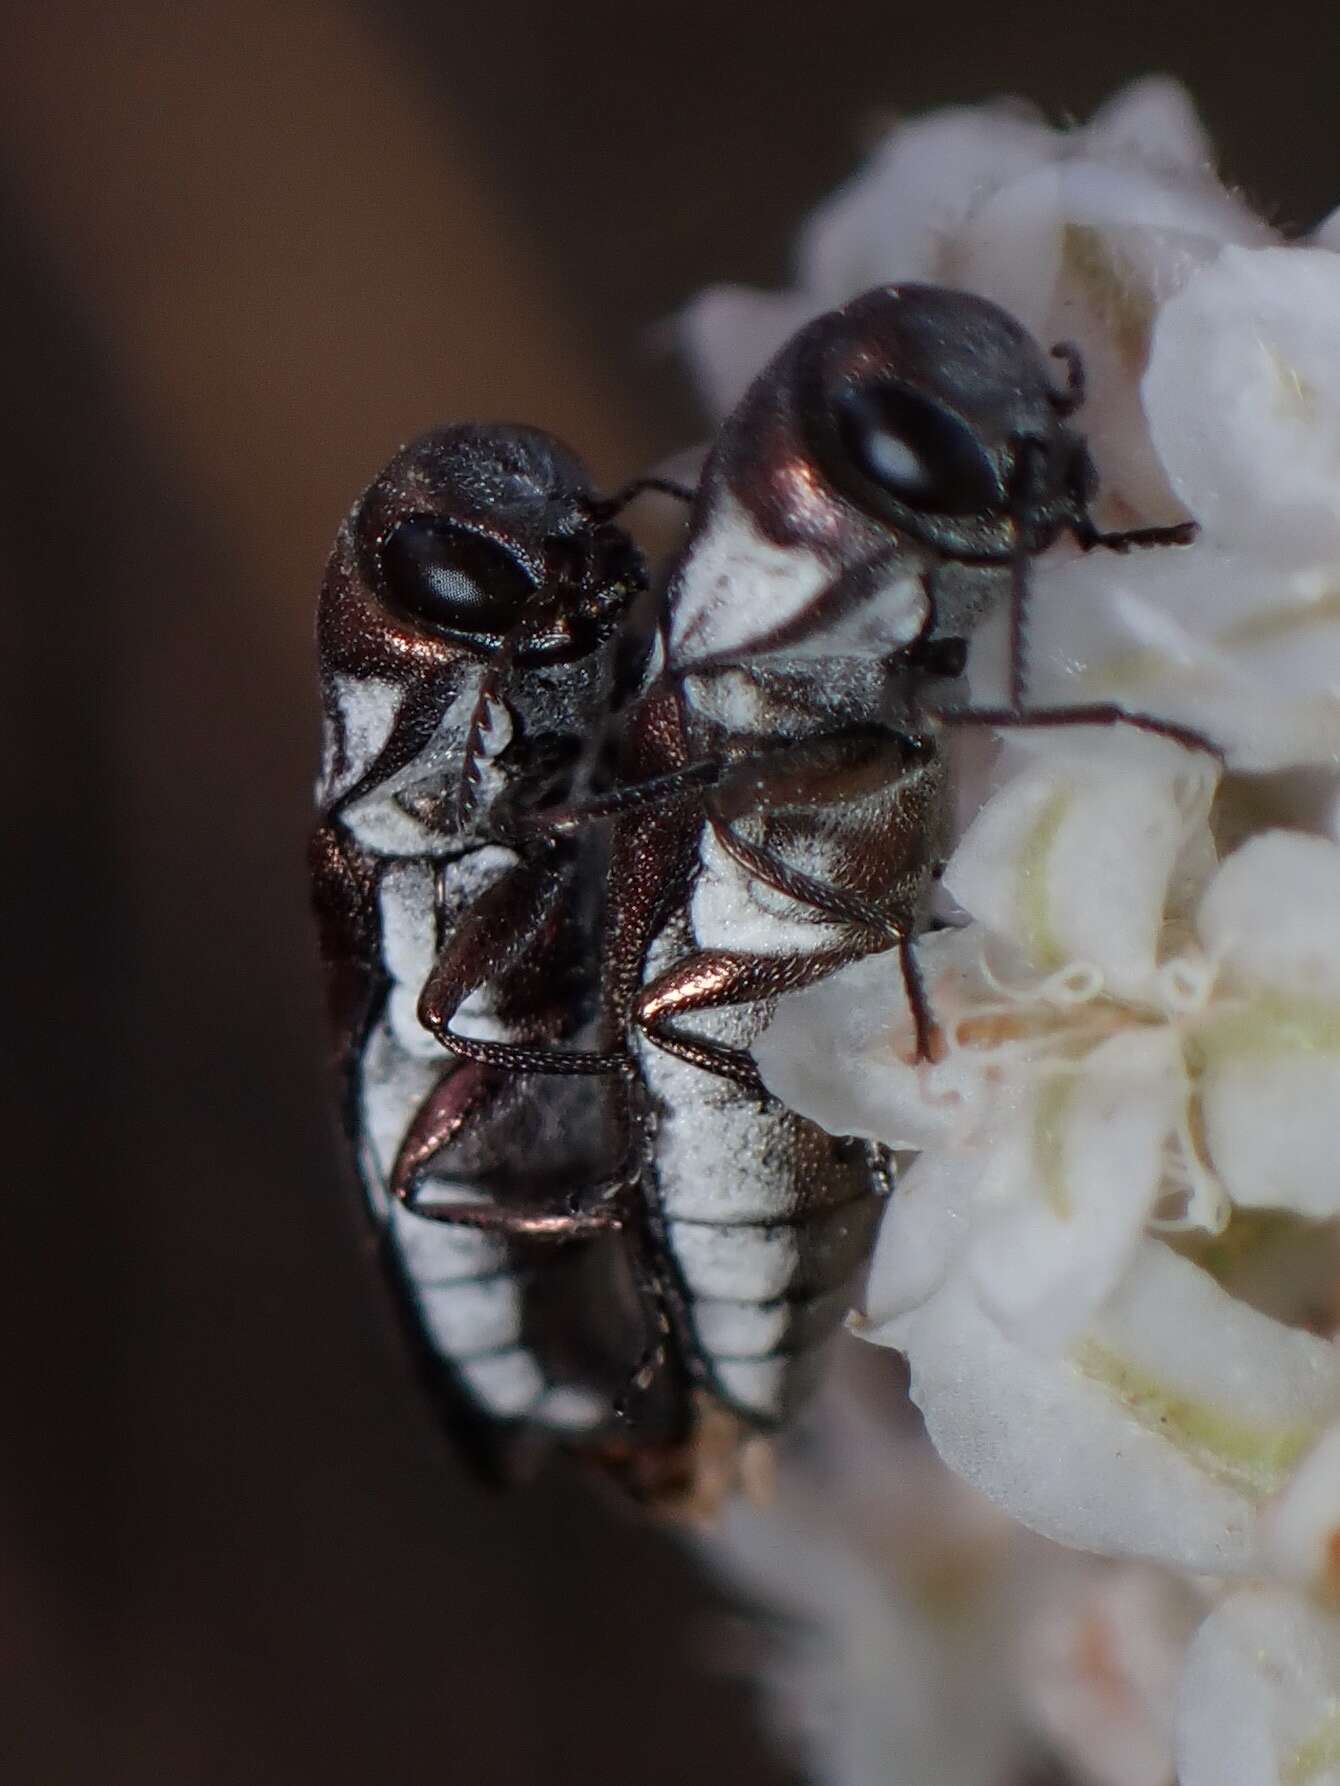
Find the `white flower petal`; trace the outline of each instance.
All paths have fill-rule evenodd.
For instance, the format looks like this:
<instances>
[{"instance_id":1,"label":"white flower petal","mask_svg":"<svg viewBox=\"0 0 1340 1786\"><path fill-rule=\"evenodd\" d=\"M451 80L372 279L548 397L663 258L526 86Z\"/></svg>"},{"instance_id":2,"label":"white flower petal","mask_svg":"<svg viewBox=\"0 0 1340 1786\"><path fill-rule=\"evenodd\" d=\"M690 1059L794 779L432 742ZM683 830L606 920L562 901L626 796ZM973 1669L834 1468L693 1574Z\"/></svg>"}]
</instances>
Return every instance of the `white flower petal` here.
<instances>
[{"instance_id":1,"label":"white flower petal","mask_svg":"<svg viewBox=\"0 0 1340 1786\"><path fill-rule=\"evenodd\" d=\"M1340 954L1340 847L1328 839L1287 831L1268 831L1251 838L1225 860L1208 888L1197 916L1197 928L1208 951L1218 960L1226 995L1195 1030L1195 1043L1202 1062L1201 1104L1207 1150L1228 1193L1238 1204L1287 1208L1317 1219L1340 1214Z\"/></svg>"},{"instance_id":2,"label":"white flower petal","mask_svg":"<svg viewBox=\"0 0 1340 1786\"><path fill-rule=\"evenodd\" d=\"M1183 1115L1187 1090L1175 1037L1160 1029L1119 1034L1085 1056L1081 1069L1040 1078L1025 1121L998 1133L990 1175L973 1222L969 1263L983 1304L1008 1333L1035 1347L1059 1348L1075 1337L1123 1276L1138 1246L1160 1189L1165 1143Z\"/></svg>"},{"instance_id":3,"label":"white flower petal","mask_svg":"<svg viewBox=\"0 0 1340 1786\"><path fill-rule=\"evenodd\" d=\"M913 1393L937 1449L952 1469L1024 1523L1059 1541L1122 1556L1144 1556L1195 1571L1230 1574L1251 1569L1256 1557L1255 1512L1340 1406L1340 1367L1331 1346L1256 1313L1225 1294L1212 1279L1156 1242L1145 1241L1123 1284L1083 1340L1067 1356L1048 1355L1010 1340L982 1307L966 1272L951 1270L942 1288L919 1312L898 1321L898 1344L908 1355Z\"/></svg>"},{"instance_id":4,"label":"white flower petal","mask_svg":"<svg viewBox=\"0 0 1340 1786\"><path fill-rule=\"evenodd\" d=\"M1237 989L1264 990L1286 1001L1307 999L1340 1005L1340 846L1331 840L1285 830L1269 830L1252 837L1225 859L1207 888L1196 918L1197 933Z\"/></svg>"},{"instance_id":5,"label":"white flower petal","mask_svg":"<svg viewBox=\"0 0 1340 1786\"><path fill-rule=\"evenodd\" d=\"M1301 1024L1280 1006L1254 1016L1250 1007L1226 1028L1234 1038L1212 1051L1202 1081L1200 1100L1206 1152L1231 1201L1241 1206L1291 1209L1306 1217L1325 1220L1340 1214L1340 1008L1328 1010L1324 1036L1320 1037L1307 1012ZM1326 1052L1313 1054L1319 1039Z\"/></svg>"},{"instance_id":6,"label":"white flower petal","mask_svg":"<svg viewBox=\"0 0 1340 1786\"><path fill-rule=\"evenodd\" d=\"M947 867L943 878L952 895L980 922L1011 939L1042 973L1080 962L1100 970L1102 987L1120 996L1148 995L1155 971L1162 918L1170 881L1186 851L1202 839L1214 777L1208 759L1161 738L1128 730L1086 727L1059 735L1037 732L1023 746L1026 765L980 810Z\"/></svg>"},{"instance_id":7,"label":"white flower petal","mask_svg":"<svg viewBox=\"0 0 1340 1786\"><path fill-rule=\"evenodd\" d=\"M775 1497L766 1508L735 1499L706 1543L709 1555L784 1619L770 1641L764 1681L792 1765L798 1749L824 1786L867 1786L890 1779L903 1786L999 1786L1003 1772L1013 1778L1035 1751L1016 1682L1010 1634L1018 1624L1020 1601L1034 1592L1040 1565L1068 1575L1071 1561L1019 1531L943 1469L916 1422L876 1400L861 1401L837 1376L780 1459Z\"/></svg>"},{"instance_id":8,"label":"white flower petal","mask_svg":"<svg viewBox=\"0 0 1340 1786\"><path fill-rule=\"evenodd\" d=\"M1030 595L1029 685L1032 702L1041 705L1115 699L1132 712L1173 721L1201 733L1224 752L1231 768L1268 771L1294 764L1334 761L1340 754L1340 572L1298 571L1201 541L1188 548L1056 560L1037 569Z\"/></svg>"},{"instance_id":9,"label":"white flower petal","mask_svg":"<svg viewBox=\"0 0 1340 1786\"><path fill-rule=\"evenodd\" d=\"M816 298L815 310L840 303L877 284L907 279L956 285L952 263L955 236L986 194L1055 155L1060 136L1013 105L989 105L936 111L901 125L886 138L864 169L815 212L801 234L798 260L801 283Z\"/></svg>"},{"instance_id":10,"label":"white flower petal","mask_svg":"<svg viewBox=\"0 0 1340 1786\"><path fill-rule=\"evenodd\" d=\"M1340 263L1330 251L1298 247L1246 249L1230 245L1216 262L1200 270L1159 315L1143 394L1154 439L1178 495L1209 533L1221 540L1253 547L1284 563L1340 556Z\"/></svg>"},{"instance_id":11,"label":"white flower petal","mask_svg":"<svg viewBox=\"0 0 1340 1786\"><path fill-rule=\"evenodd\" d=\"M852 1329L873 1343L903 1348L906 1324L940 1289L969 1240L969 1209L981 1165L974 1156L952 1158L937 1150L920 1157L899 1176L895 1193L884 1213L868 1273L863 1314L851 1318Z\"/></svg>"},{"instance_id":12,"label":"white flower petal","mask_svg":"<svg viewBox=\"0 0 1340 1786\"><path fill-rule=\"evenodd\" d=\"M1167 75L1150 75L1131 82L1102 104L1084 131L1086 150L1099 159L1124 154L1157 166L1203 173L1213 162L1213 146L1185 86Z\"/></svg>"},{"instance_id":13,"label":"white flower petal","mask_svg":"<svg viewBox=\"0 0 1340 1786\"><path fill-rule=\"evenodd\" d=\"M751 382L797 329L810 319L816 308L806 297L758 291L747 287L724 285L706 289L681 311L673 326L694 372L700 394L711 415L721 418L734 408Z\"/></svg>"},{"instance_id":14,"label":"white flower petal","mask_svg":"<svg viewBox=\"0 0 1340 1786\"><path fill-rule=\"evenodd\" d=\"M909 1358L913 1396L922 1410L932 1441L950 1468L1027 1526L1061 1543L1127 1556L1143 1555L1195 1569L1226 1573L1248 1569L1252 1558L1252 1504L1199 1470L1175 1448L1134 1424L1114 1398L1062 1360L1009 1340L985 1312L960 1273L904 1329L901 1342Z\"/></svg>"},{"instance_id":15,"label":"white flower petal","mask_svg":"<svg viewBox=\"0 0 1340 1786\"><path fill-rule=\"evenodd\" d=\"M833 1134L874 1138L898 1149L923 1148L972 1127L987 1093L983 1061L961 1050L936 1063L915 1063L916 1033L898 953L895 949L867 957L780 1002L774 1019L752 1048L767 1087L783 1101ZM970 1000L978 955L977 939L962 932L943 931L922 940L917 949L923 980L936 1022L949 1024Z\"/></svg>"},{"instance_id":16,"label":"white flower petal","mask_svg":"<svg viewBox=\"0 0 1340 1786\"><path fill-rule=\"evenodd\" d=\"M1319 1593L1334 1610L1340 1610L1340 1425L1329 1429L1302 1461L1289 1484L1263 1516L1264 1547L1273 1575Z\"/></svg>"},{"instance_id":17,"label":"white flower petal","mask_svg":"<svg viewBox=\"0 0 1340 1786\"><path fill-rule=\"evenodd\" d=\"M1093 155L1082 132L1069 139L1067 156L1003 186L965 224L957 252L963 283L1013 311L1044 345L1062 339L1078 347L1084 363L1086 394L1082 425L1099 472L1103 502L1153 520L1172 520L1180 512L1149 434L1139 390L1157 309L1229 241L1258 245L1272 239L1262 224L1210 178L1127 152Z\"/></svg>"},{"instance_id":18,"label":"white flower petal","mask_svg":"<svg viewBox=\"0 0 1340 1786\"><path fill-rule=\"evenodd\" d=\"M1243 1589L1230 1594L1205 1622L1191 1647L1181 1686L1176 1745L1180 1786L1338 1786L1340 1771L1340 1621L1309 1605L1302 1597L1280 1589Z\"/></svg>"},{"instance_id":19,"label":"white flower petal","mask_svg":"<svg viewBox=\"0 0 1340 1786\"><path fill-rule=\"evenodd\" d=\"M1056 1590L1022 1634L1022 1678L1042 1728L1081 1778L1101 1786L1167 1786L1173 1777L1172 1743L1177 1683L1188 1642L1203 1610L1186 1585L1150 1566L1087 1564L1071 1580L1056 1579Z\"/></svg>"}]
</instances>

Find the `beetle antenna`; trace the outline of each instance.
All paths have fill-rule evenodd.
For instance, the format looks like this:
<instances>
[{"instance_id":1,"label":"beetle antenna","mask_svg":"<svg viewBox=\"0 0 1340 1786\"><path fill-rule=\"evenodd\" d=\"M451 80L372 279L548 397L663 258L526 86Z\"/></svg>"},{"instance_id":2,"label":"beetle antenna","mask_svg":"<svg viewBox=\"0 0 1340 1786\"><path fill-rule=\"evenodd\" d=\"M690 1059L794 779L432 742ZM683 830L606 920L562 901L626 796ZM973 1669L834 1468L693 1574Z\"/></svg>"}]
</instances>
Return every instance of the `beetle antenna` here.
<instances>
[{"instance_id":1,"label":"beetle antenna","mask_svg":"<svg viewBox=\"0 0 1340 1786\"><path fill-rule=\"evenodd\" d=\"M498 655L483 674L467 730L460 778L457 794L457 823L463 830L473 814L478 800L481 779L481 762L484 752L486 732L492 727L491 710L498 699L498 690L503 672L509 668L519 628L513 628L504 638Z\"/></svg>"},{"instance_id":2,"label":"beetle antenna","mask_svg":"<svg viewBox=\"0 0 1340 1786\"><path fill-rule=\"evenodd\" d=\"M662 494L688 505L696 498L696 489L667 478L656 476L644 476L631 480L607 497L588 499L587 507L592 519L599 521L611 520L640 495L648 492Z\"/></svg>"},{"instance_id":3,"label":"beetle antenna","mask_svg":"<svg viewBox=\"0 0 1340 1786\"><path fill-rule=\"evenodd\" d=\"M1027 623L1026 608L1028 588L1027 581L1028 560L1025 551L1018 549L1011 560L1011 582L1009 598L1008 657L1008 684L1007 701L1011 712L1023 712L1027 686Z\"/></svg>"}]
</instances>

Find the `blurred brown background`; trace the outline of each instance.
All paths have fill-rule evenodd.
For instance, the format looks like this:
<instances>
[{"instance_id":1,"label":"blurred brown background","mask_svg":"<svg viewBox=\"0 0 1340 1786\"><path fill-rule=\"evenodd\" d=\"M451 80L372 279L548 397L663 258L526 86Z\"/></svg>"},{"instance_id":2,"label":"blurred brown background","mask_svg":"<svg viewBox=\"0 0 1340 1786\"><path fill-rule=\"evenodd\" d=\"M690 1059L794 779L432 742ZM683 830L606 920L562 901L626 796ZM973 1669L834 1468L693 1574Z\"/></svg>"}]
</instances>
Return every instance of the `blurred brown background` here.
<instances>
[{"instance_id":1,"label":"blurred brown background","mask_svg":"<svg viewBox=\"0 0 1340 1786\"><path fill-rule=\"evenodd\" d=\"M471 1488L441 1448L389 1329L333 1159L301 861L315 734L310 609L327 542L351 497L400 440L436 419L517 417L556 427L612 481L699 427L686 381L656 346L653 326L704 281L781 281L791 227L894 112L1014 90L1081 117L1120 79L1160 66L1189 79L1222 146L1225 167L1282 223L1305 225L1339 199L1337 13L1330 1L1258 12L1145 0L1107 8L839 0L794 11L757 0L486 5L342 0L45 0L6 9L0 65L0 304L4 327L3 566L10 974L5 1295L6 1466L0 1496L0 1773L6 1784L261 1786L467 1780L474 1786L757 1784L787 1777L754 1728L748 1690L720 1666L730 1607L668 1539L625 1522L563 1476L506 1505Z\"/></svg>"}]
</instances>

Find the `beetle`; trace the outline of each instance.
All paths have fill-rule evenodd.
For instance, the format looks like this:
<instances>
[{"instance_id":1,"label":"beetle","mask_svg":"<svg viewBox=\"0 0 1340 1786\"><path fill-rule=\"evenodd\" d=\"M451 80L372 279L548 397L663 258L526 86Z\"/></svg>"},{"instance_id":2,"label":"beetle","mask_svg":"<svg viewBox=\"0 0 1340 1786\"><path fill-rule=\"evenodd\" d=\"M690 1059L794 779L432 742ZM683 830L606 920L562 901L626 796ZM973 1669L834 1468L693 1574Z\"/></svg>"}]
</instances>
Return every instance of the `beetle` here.
<instances>
[{"instance_id":1,"label":"beetle","mask_svg":"<svg viewBox=\"0 0 1340 1786\"><path fill-rule=\"evenodd\" d=\"M647 581L643 558L613 517L623 498L594 498L583 466L560 442L534 428L468 425L439 429L406 447L369 486L340 530L322 587L318 631L325 725L312 870L336 1038L344 1072L344 1114L386 1266L421 1357L456 1434L490 1475L510 1480L557 1440L586 1447L619 1470L680 1442L687 1417L684 1392L667 1357L638 1392L638 1446L629 1447L620 1399L658 1339L661 1317L641 1266L637 1235L609 1221L598 1189L615 1169L614 1085L599 1079L559 1079L456 1060L423 1026L416 1011L426 981L456 986L457 1021L497 1044L531 1048L581 1037L592 1019L605 860L604 838L516 831L513 813L600 786L602 739L630 669L628 617Z\"/></svg>"},{"instance_id":2,"label":"beetle","mask_svg":"<svg viewBox=\"0 0 1340 1786\"><path fill-rule=\"evenodd\" d=\"M445 1048L472 1062L620 1076L636 1204L652 1233L669 1336L693 1383L749 1432L783 1425L808 1392L889 1188L889 1162L876 1148L826 1135L766 1094L749 1050L779 997L875 950L899 951L923 1055L933 1047L933 1019L918 980L912 942L926 925L932 884L950 843L944 725L1146 722L1107 706L1030 711L1025 702L1024 609L1028 563L1068 531L1084 549L1185 544L1191 524L1103 534L1090 515L1097 479L1082 435L1069 424L1084 395L1078 354L1062 347L1070 376L1059 387L1047 356L1012 316L973 294L911 284L880 288L805 326L753 383L712 446L660 610L657 663L621 731L620 782L608 796L541 815L551 837L612 818L597 1047L529 1057L459 1031L457 987L438 977L426 985L419 1016ZM983 616L1004 603L1011 614L1010 684L1003 708L970 709L962 680L970 637Z\"/></svg>"}]
</instances>

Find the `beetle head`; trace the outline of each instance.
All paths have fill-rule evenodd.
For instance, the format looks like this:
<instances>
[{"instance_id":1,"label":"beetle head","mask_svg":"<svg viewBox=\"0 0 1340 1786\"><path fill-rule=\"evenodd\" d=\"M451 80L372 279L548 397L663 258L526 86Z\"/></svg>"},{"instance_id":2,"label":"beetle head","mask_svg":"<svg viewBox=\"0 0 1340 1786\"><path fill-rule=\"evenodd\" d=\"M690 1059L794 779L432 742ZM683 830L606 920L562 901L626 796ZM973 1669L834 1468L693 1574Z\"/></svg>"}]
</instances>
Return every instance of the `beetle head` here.
<instances>
[{"instance_id":1,"label":"beetle head","mask_svg":"<svg viewBox=\"0 0 1340 1786\"><path fill-rule=\"evenodd\" d=\"M866 515L954 560L1000 560L1043 550L1088 498L1094 477L1082 438L1064 424L1074 398L1056 388L1052 368L1028 333L1001 308L972 294L919 285L880 288L812 324L797 341L792 373L799 433L815 465L832 489Z\"/></svg>"},{"instance_id":2,"label":"beetle head","mask_svg":"<svg viewBox=\"0 0 1340 1786\"><path fill-rule=\"evenodd\" d=\"M769 655L877 656L966 635L983 608L1008 588L1012 562L1045 549L1065 526L1084 524L1094 479L1083 438L1066 425L1078 395L1058 387L1053 367L1026 331L998 306L971 294L912 284L879 288L805 326L762 373L724 427L706 469L695 522L697 552L690 548L671 596L670 659L681 670Z\"/></svg>"},{"instance_id":3,"label":"beetle head","mask_svg":"<svg viewBox=\"0 0 1340 1786\"><path fill-rule=\"evenodd\" d=\"M512 426L461 425L432 431L403 449L368 488L342 529L325 579L318 642L338 765L328 781L346 801L404 771L425 749L454 700L475 691L493 707L503 702L523 732L588 731L612 681L619 623L647 579L639 552L590 492L583 467L565 447L541 430ZM372 697L395 701L394 722L368 743ZM348 719L351 685L367 688L356 722Z\"/></svg>"}]
</instances>

